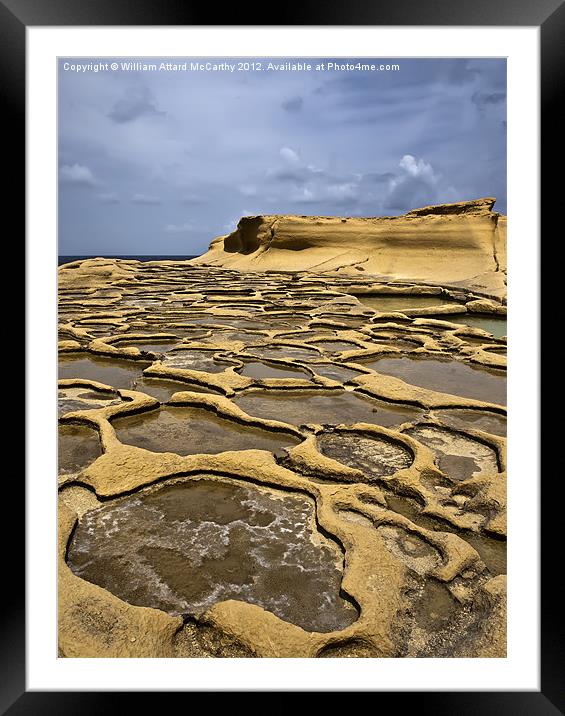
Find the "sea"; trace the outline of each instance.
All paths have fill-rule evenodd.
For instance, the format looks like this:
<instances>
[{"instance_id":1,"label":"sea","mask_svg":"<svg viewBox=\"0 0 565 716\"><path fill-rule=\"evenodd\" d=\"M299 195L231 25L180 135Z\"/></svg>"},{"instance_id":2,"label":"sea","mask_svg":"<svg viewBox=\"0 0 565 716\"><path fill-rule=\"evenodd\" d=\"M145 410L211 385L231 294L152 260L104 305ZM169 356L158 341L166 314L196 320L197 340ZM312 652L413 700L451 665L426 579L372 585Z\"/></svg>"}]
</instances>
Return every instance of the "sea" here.
<instances>
[{"instance_id":1,"label":"sea","mask_svg":"<svg viewBox=\"0 0 565 716\"><path fill-rule=\"evenodd\" d=\"M102 258L121 259L142 261L143 262L152 261L175 260L175 261L186 260L196 258L197 255L106 255L108 256L92 255L88 256L82 255L60 255L58 258L58 265L91 258Z\"/></svg>"}]
</instances>

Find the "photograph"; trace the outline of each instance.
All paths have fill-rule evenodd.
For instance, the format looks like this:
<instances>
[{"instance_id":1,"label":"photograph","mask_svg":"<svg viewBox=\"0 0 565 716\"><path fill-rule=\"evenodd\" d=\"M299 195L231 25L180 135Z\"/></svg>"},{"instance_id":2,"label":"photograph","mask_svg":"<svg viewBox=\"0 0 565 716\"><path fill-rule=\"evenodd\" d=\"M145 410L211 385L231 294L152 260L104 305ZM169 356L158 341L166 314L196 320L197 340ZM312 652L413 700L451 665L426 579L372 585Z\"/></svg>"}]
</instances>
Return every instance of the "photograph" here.
<instances>
[{"instance_id":1,"label":"photograph","mask_svg":"<svg viewBox=\"0 0 565 716\"><path fill-rule=\"evenodd\" d=\"M507 522L506 518L507 218L507 57L58 56L57 61L57 305L58 478L52 493L58 501L58 654L59 658L504 659L507 655Z\"/></svg>"}]
</instances>

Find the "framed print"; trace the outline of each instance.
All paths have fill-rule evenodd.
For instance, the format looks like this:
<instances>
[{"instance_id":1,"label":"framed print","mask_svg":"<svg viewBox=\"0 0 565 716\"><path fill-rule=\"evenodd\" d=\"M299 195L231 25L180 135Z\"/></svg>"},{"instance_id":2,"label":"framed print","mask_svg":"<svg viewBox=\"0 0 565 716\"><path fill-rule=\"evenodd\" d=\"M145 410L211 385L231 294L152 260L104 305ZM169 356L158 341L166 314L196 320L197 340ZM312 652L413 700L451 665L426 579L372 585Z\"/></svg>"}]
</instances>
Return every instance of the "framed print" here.
<instances>
[{"instance_id":1,"label":"framed print","mask_svg":"<svg viewBox=\"0 0 565 716\"><path fill-rule=\"evenodd\" d=\"M563 66L563 5L391 7L329 6L323 13L302 6L292 27L283 15L266 23L213 26L204 12L140 2L135 18L121 5L3 3L2 68L18 137L25 98L27 347L26 554L14 554L16 575L25 557L26 595L10 591L3 618L3 713L109 708L103 691L380 691L443 713L491 712L562 713L562 651L553 589L540 590L540 534L549 545L555 520L541 515L538 358L540 221L553 214L555 187L546 183L540 200L540 158L555 152L555 106Z\"/></svg>"}]
</instances>

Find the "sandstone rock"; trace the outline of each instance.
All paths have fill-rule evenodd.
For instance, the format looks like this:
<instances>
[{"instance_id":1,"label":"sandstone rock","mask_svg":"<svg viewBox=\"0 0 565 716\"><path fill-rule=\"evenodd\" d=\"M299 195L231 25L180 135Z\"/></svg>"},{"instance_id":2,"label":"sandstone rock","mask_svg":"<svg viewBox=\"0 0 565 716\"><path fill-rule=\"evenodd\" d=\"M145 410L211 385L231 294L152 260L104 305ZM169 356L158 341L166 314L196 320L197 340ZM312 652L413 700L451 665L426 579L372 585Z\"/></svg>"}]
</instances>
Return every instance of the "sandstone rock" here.
<instances>
[{"instance_id":1,"label":"sandstone rock","mask_svg":"<svg viewBox=\"0 0 565 716\"><path fill-rule=\"evenodd\" d=\"M207 252L191 263L234 268L241 271L351 271L362 267L367 274L442 282L469 280L476 276L502 272L506 269L506 219L493 211L494 198L484 198L479 200L419 208L397 217L332 217L277 215L244 216L233 233L213 240Z\"/></svg>"}]
</instances>

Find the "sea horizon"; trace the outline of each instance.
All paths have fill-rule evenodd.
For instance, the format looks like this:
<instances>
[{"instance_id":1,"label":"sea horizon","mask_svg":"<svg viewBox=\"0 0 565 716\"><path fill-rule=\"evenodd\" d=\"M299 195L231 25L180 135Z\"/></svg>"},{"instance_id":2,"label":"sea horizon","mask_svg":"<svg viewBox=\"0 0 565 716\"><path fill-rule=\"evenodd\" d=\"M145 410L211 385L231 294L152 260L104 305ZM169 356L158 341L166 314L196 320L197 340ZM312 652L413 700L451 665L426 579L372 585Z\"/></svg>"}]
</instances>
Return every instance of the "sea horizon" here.
<instances>
[{"instance_id":1,"label":"sea horizon","mask_svg":"<svg viewBox=\"0 0 565 716\"><path fill-rule=\"evenodd\" d=\"M80 260L95 258L122 259L131 260L136 260L144 262L160 260L189 260L197 257L199 255L173 255L169 254L165 255L154 255L150 254L136 255L107 255L96 254L92 255L58 255L58 266Z\"/></svg>"}]
</instances>

